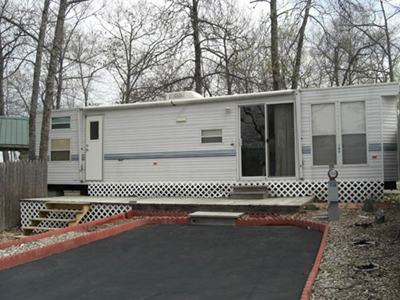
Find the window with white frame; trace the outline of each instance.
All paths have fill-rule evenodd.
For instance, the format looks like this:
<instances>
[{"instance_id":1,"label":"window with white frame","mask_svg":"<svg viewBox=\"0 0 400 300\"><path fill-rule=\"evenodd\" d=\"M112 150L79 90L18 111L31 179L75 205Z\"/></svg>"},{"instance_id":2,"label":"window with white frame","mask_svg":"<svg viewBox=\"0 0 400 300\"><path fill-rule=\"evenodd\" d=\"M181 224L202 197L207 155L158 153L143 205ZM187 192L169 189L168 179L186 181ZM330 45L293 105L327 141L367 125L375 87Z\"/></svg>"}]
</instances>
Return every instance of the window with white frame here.
<instances>
[{"instance_id":1,"label":"window with white frame","mask_svg":"<svg viewBox=\"0 0 400 300\"><path fill-rule=\"evenodd\" d=\"M343 164L363 164L367 163L366 134L365 106L365 102L348 102L340 104L341 122L341 130L342 156Z\"/></svg>"},{"instance_id":2,"label":"window with white frame","mask_svg":"<svg viewBox=\"0 0 400 300\"><path fill-rule=\"evenodd\" d=\"M313 165L324 165L335 164L337 163L336 146L336 132L335 109L335 104L331 103L329 104L322 104L312 105L312 130L313 160Z\"/></svg>"},{"instance_id":3,"label":"window with white frame","mask_svg":"<svg viewBox=\"0 0 400 300\"><path fill-rule=\"evenodd\" d=\"M222 129L213 129L209 130L202 130L201 133L201 142L202 144L211 143L222 143Z\"/></svg>"},{"instance_id":4,"label":"window with white frame","mask_svg":"<svg viewBox=\"0 0 400 300\"><path fill-rule=\"evenodd\" d=\"M67 117L58 117L52 118L52 123L51 128L54 129L69 129L70 127L70 118L69 116Z\"/></svg>"},{"instance_id":5,"label":"window with white frame","mask_svg":"<svg viewBox=\"0 0 400 300\"><path fill-rule=\"evenodd\" d=\"M312 133L313 165L324 165L337 164L339 158L342 165L355 164L367 164L367 158L366 122L365 115L365 102L359 101L357 102L342 102L336 107L334 103L312 105L311 109L312 117ZM337 142L341 143L340 147L337 147ZM336 120L340 120L338 125Z\"/></svg>"},{"instance_id":6,"label":"window with white frame","mask_svg":"<svg viewBox=\"0 0 400 300\"><path fill-rule=\"evenodd\" d=\"M52 139L51 142L51 151L50 160L53 161L69 161L70 159L70 140L68 139Z\"/></svg>"}]
</instances>

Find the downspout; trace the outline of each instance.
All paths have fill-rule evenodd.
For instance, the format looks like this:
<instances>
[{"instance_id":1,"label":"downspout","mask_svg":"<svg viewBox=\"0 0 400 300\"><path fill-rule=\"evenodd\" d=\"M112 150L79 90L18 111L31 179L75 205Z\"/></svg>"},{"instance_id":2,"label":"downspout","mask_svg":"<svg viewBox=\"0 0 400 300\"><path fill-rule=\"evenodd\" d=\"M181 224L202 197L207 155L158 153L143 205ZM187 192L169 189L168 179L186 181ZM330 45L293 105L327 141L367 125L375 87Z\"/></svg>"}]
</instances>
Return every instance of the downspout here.
<instances>
[{"instance_id":1,"label":"downspout","mask_svg":"<svg viewBox=\"0 0 400 300\"><path fill-rule=\"evenodd\" d=\"M301 90L297 89L295 93L296 97L296 115L297 135L298 160L299 172L299 179L301 180L305 179L303 177L303 167L302 152L302 148L301 127Z\"/></svg>"},{"instance_id":2,"label":"downspout","mask_svg":"<svg viewBox=\"0 0 400 300\"><path fill-rule=\"evenodd\" d=\"M82 162L82 144L81 135L82 123L81 125L82 119L82 110L78 108L78 154L79 168L78 166L79 172L79 179L82 184L83 180L83 176L82 171L83 173Z\"/></svg>"}]
</instances>

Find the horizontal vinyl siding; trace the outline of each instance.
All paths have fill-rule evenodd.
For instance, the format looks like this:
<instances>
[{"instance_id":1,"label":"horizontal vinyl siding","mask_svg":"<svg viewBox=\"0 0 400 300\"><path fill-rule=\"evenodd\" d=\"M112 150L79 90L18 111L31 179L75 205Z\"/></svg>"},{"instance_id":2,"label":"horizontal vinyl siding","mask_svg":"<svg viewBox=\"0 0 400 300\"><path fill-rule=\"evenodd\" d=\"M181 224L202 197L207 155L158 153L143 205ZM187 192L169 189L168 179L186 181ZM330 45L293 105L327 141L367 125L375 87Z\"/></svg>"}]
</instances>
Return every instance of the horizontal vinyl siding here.
<instances>
[{"instance_id":1,"label":"horizontal vinyl siding","mask_svg":"<svg viewBox=\"0 0 400 300\"><path fill-rule=\"evenodd\" d=\"M80 183L81 179L79 172L79 162L75 160L69 161L48 161L48 184L76 184ZM78 141L78 110L58 110L52 112L52 117L65 117L69 116L71 121L69 129L51 129L51 122L50 127L49 139L70 139L70 158L78 157L79 150ZM36 136L37 140L37 156L39 153L39 146L41 130L42 114L40 113L37 117L36 128L37 132ZM51 144L49 140L49 151L48 155L50 158Z\"/></svg>"},{"instance_id":2,"label":"horizontal vinyl siding","mask_svg":"<svg viewBox=\"0 0 400 300\"><path fill-rule=\"evenodd\" d=\"M327 174L328 166L312 166L312 143L311 120L311 105L322 103L334 103L346 101L365 101L366 105L367 137L367 165L337 165L336 167L339 172L339 179L383 179L383 154L382 147L375 147L382 145L381 105L381 95L388 94L394 95L398 93L398 87L394 84L381 85L366 86L332 89L303 90L301 94L301 111L302 145L301 145L303 161L303 175L304 179L314 180L327 178Z\"/></svg>"},{"instance_id":3,"label":"horizontal vinyl siding","mask_svg":"<svg viewBox=\"0 0 400 300\"><path fill-rule=\"evenodd\" d=\"M104 118L104 181L132 181L155 180L235 180L237 175L236 164L236 113L234 105L230 106L230 112L226 111L227 103L210 103L172 107L156 107L145 109L116 110L106 112ZM222 143L201 144L201 132L205 129L222 129ZM187 122L177 122L177 118L185 118Z\"/></svg>"},{"instance_id":4,"label":"horizontal vinyl siding","mask_svg":"<svg viewBox=\"0 0 400 300\"><path fill-rule=\"evenodd\" d=\"M397 149L398 145L397 144L397 97L392 97L382 97L382 104L383 126L383 144L384 166L384 181L398 181L398 172Z\"/></svg>"},{"instance_id":5,"label":"horizontal vinyl siding","mask_svg":"<svg viewBox=\"0 0 400 300\"><path fill-rule=\"evenodd\" d=\"M236 157L216 157L211 158L183 158L169 159L145 160L104 161L104 165L105 170L104 177L104 181L116 181L120 182L129 181L198 181L221 180L236 180Z\"/></svg>"}]
</instances>

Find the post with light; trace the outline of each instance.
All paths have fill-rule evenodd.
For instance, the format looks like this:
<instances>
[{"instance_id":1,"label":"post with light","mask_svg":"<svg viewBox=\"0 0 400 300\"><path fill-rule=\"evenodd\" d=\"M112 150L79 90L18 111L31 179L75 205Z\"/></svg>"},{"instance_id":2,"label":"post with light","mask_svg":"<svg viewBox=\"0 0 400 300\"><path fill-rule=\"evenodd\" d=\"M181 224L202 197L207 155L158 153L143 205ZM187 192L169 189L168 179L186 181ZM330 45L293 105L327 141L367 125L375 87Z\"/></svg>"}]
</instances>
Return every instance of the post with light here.
<instances>
[{"instance_id":1,"label":"post with light","mask_svg":"<svg viewBox=\"0 0 400 300\"><path fill-rule=\"evenodd\" d=\"M329 204L328 209L328 220L330 221L334 221L339 220L339 210L338 203L339 199L338 190L338 183L336 179L338 175L338 171L334 168L334 165L330 165L329 168L328 175L329 179L328 184L328 200Z\"/></svg>"}]
</instances>

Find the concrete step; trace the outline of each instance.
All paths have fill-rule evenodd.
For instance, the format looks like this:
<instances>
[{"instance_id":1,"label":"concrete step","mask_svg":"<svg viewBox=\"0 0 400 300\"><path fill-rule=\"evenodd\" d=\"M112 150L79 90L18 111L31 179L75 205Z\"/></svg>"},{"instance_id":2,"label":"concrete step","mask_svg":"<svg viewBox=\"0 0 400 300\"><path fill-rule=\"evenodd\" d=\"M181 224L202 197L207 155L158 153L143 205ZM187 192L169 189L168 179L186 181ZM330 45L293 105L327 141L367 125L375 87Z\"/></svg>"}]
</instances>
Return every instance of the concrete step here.
<instances>
[{"instance_id":1,"label":"concrete step","mask_svg":"<svg viewBox=\"0 0 400 300\"><path fill-rule=\"evenodd\" d=\"M241 217L244 213L240 212L216 212L202 211L198 211L190 214L189 215L192 225L202 225L225 226L236 226L236 222L237 218Z\"/></svg>"},{"instance_id":2,"label":"concrete step","mask_svg":"<svg viewBox=\"0 0 400 300\"><path fill-rule=\"evenodd\" d=\"M261 192L268 193L268 187L266 186L234 186L233 188L233 192Z\"/></svg>"},{"instance_id":3,"label":"concrete step","mask_svg":"<svg viewBox=\"0 0 400 300\"><path fill-rule=\"evenodd\" d=\"M246 200L255 199L264 199L268 198L268 188L265 186L234 186L232 191L230 194L230 198L233 199L248 199Z\"/></svg>"},{"instance_id":4,"label":"concrete step","mask_svg":"<svg viewBox=\"0 0 400 300\"><path fill-rule=\"evenodd\" d=\"M253 192L249 191L247 192L233 192L230 194L230 198L233 199L245 199L249 200L254 199L264 199L268 198L268 193L260 192Z\"/></svg>"}]
</instances>

